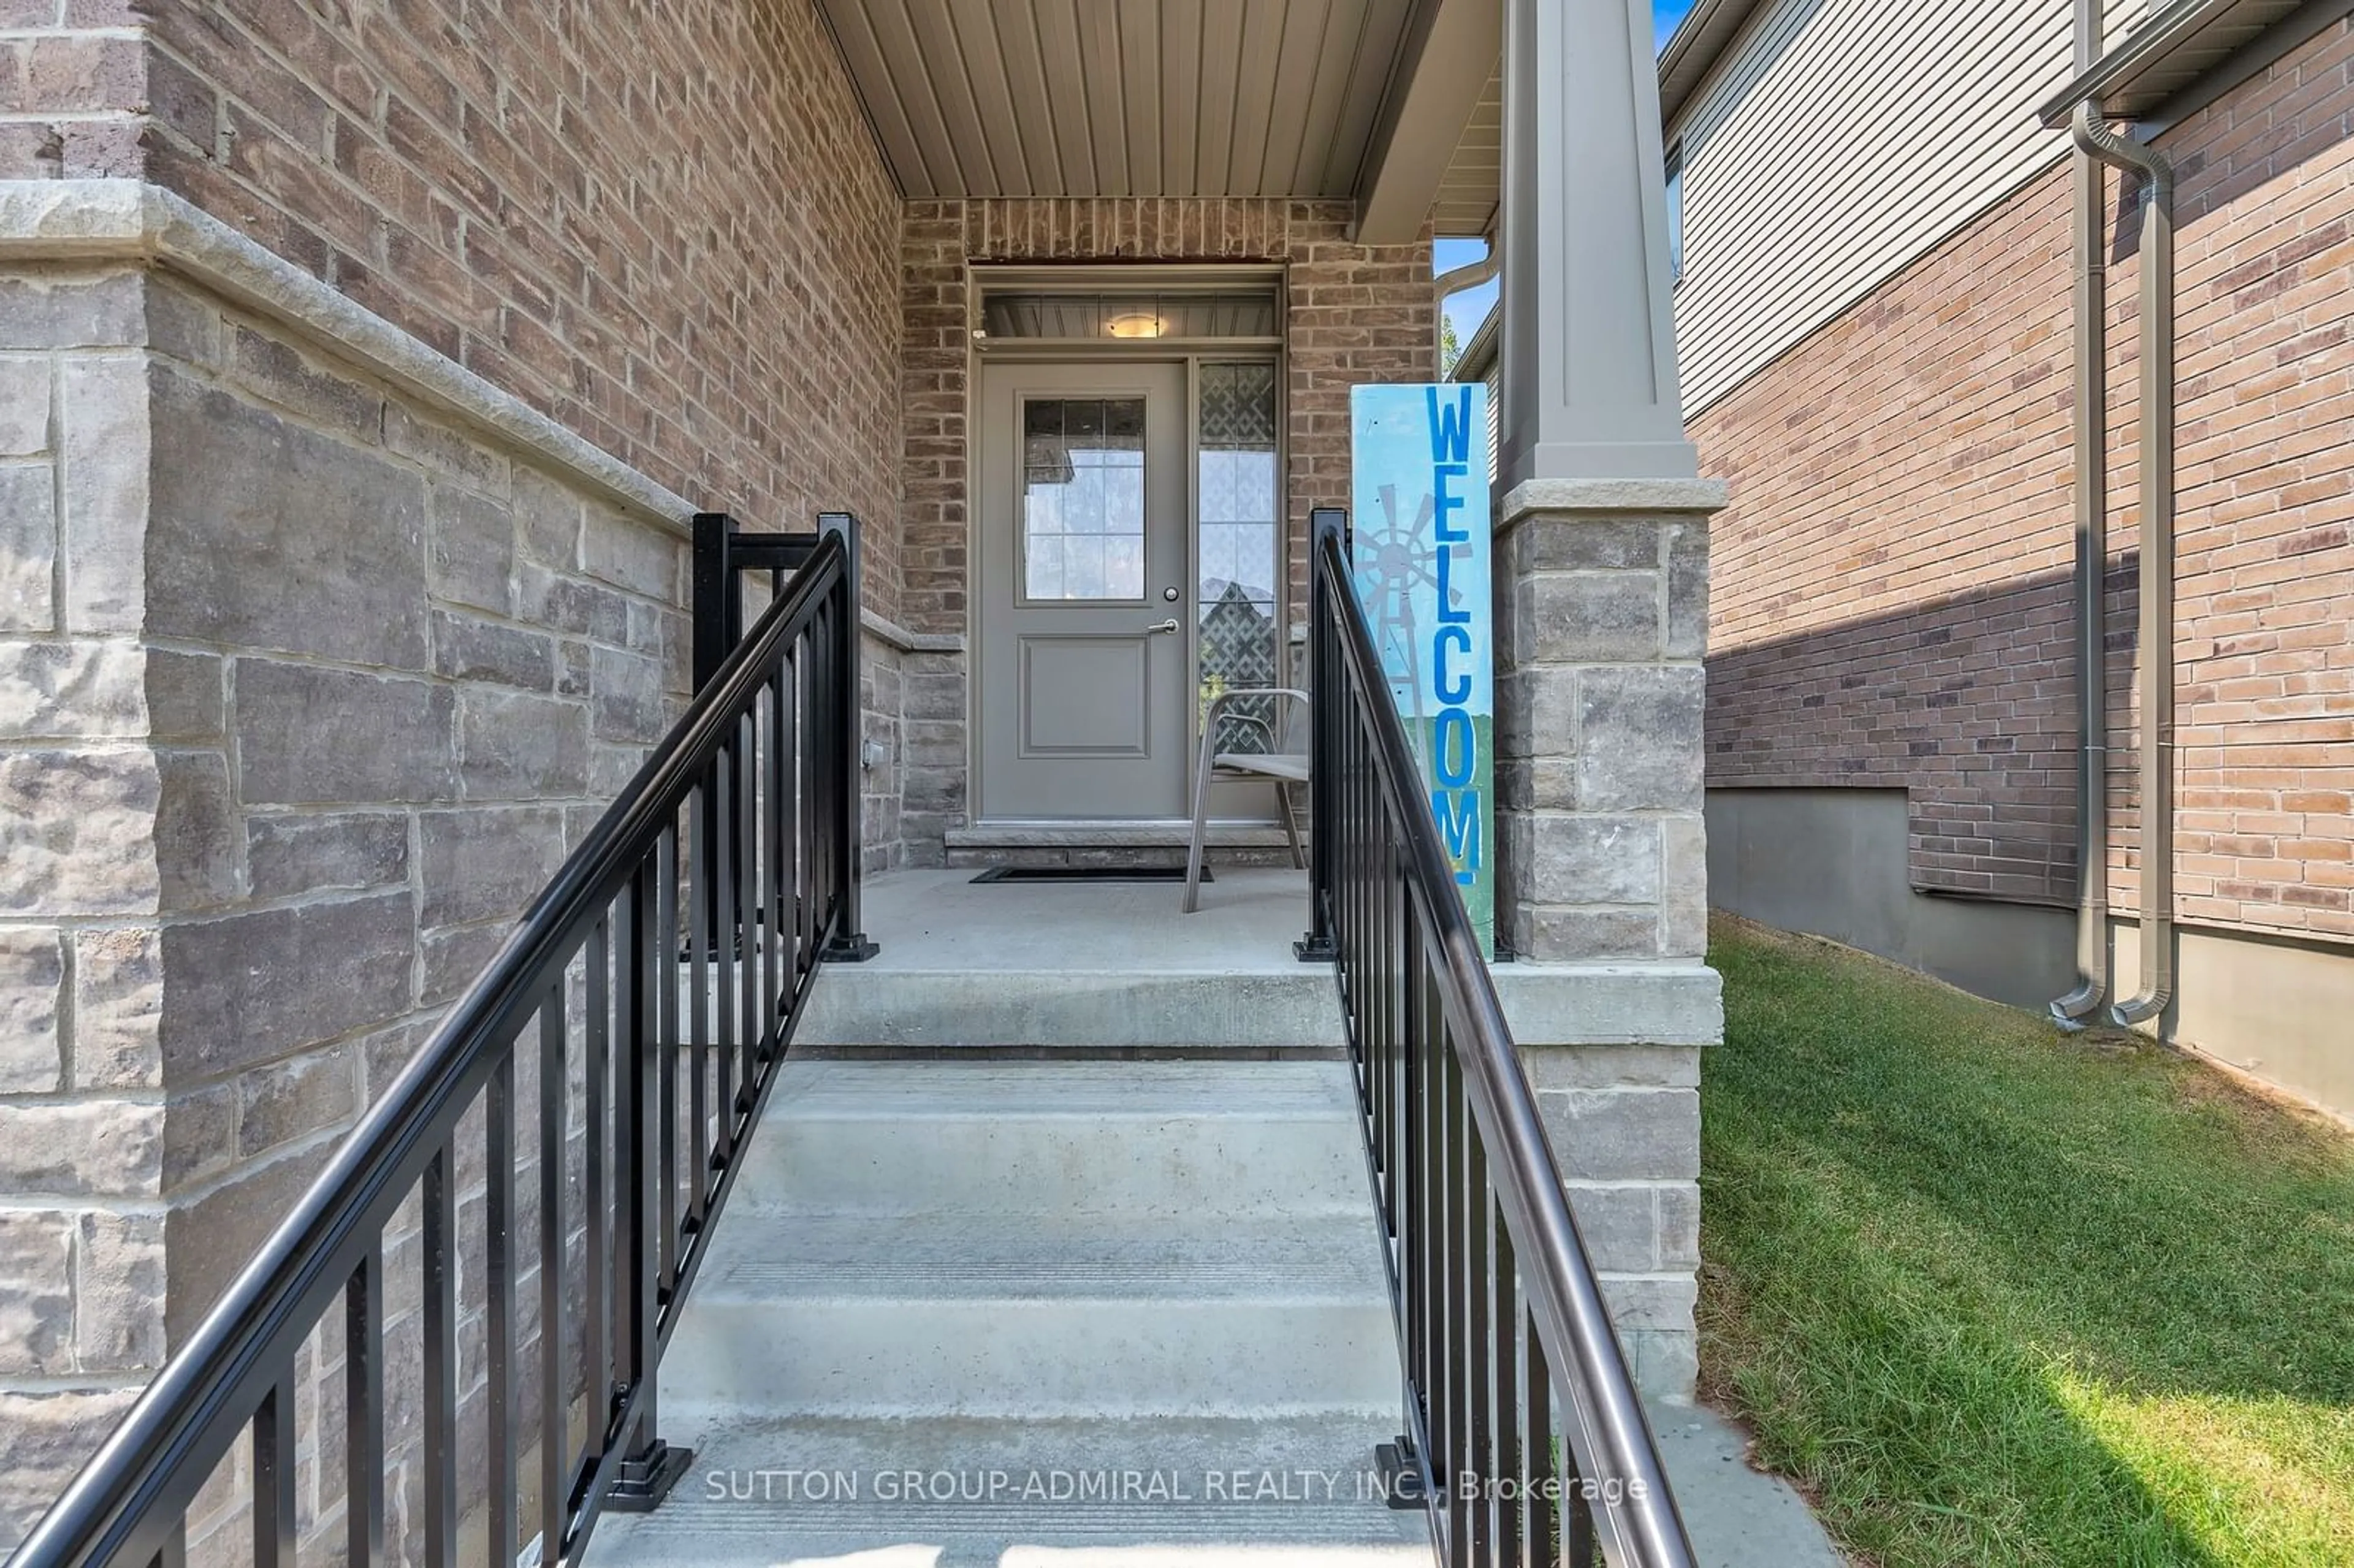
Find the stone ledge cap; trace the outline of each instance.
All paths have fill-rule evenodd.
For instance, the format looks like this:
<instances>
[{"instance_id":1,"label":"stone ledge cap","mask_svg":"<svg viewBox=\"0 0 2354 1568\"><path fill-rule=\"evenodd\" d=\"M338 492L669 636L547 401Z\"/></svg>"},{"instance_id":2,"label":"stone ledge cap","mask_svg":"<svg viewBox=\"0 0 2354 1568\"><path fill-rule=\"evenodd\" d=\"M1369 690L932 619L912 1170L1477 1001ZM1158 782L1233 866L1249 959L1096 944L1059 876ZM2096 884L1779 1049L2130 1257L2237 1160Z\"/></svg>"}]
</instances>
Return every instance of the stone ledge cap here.
<instances>
[{"instance_id":1,"label":"stone ledge cap","mask_svg":"<svg viewBox=\"0 0 2354 1568\"><path fill-rule=\"evenodd\" d=\"M1716 971L1699 960L1661 959L1578 962L1516 962L1493 966L1490 971L1516 1044L1524 1047L1560 1045L1716 1045L1723 1042L1722 980Z\"/></svg>"},{"instance_id":2,"label":"stone ledge cap","mask_svg":"<svg viewBox=\"0 0 2354 1568\"><path fill-rule=\"evenodd\" d=\"M963 653L965 646L963 635L956 633L930 633L912 631L869 608L862 608L861 625L865 633L895 650L910 653Z\"/></svg>"},{"instance_id":3,"label":"stone ledge cap","mask_svg":"<svg viewBox=\"0 0 2354 1568\"><path fill-rule=\"evenodd\" d=\"M1722 509L1728 503L1729 492L1724 481L1709 479L1532 479L1513 487L1504 497L1499 511L1498 532L1508 529L1527 516L1541 513L1626 514L1707 514Z\"/></svg>"},{"instance_id":4,"label":"stone ledge cap","mask_svg":"<svg viewBox=\"0 0 2354 1568\"><path fill-rule=\"evenodd\" d=\"M362 367L419 401L573 477L623 506L684 536L697 506L173 192L138 179L0 180L0 261L131 260L173 271L238 304L296 330L334 355Z\"/></svg>"}]
</instances>

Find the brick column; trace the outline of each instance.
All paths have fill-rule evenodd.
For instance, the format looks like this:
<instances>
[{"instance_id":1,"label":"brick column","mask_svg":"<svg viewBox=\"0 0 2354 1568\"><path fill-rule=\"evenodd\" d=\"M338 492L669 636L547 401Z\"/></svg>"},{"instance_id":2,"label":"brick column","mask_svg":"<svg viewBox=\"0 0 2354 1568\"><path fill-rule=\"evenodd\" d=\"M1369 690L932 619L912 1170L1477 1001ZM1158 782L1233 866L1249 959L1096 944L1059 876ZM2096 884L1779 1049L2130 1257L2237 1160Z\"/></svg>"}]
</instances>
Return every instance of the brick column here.
<instances>
[{"instance_id":1,"label":"brick column","mask_svg":"<svg viewBox=\"0 0 2354 1568\"><path fill-rule=\"evenodd\" d=\"M1698 1260L1701 1049L1722 1037L1716 976L1705 969L1706 907L1702 732L1709 513L1724 501L1721 483L1690 479L1607 482L1537 479L1515 487L1499 510L1496 588L1500 942L1518 957L1496 976L1583 1233L1638 1381L1653 1396L1690 1398L1698 1369L1693 1322Z\"/></svg>"}]
</instances>

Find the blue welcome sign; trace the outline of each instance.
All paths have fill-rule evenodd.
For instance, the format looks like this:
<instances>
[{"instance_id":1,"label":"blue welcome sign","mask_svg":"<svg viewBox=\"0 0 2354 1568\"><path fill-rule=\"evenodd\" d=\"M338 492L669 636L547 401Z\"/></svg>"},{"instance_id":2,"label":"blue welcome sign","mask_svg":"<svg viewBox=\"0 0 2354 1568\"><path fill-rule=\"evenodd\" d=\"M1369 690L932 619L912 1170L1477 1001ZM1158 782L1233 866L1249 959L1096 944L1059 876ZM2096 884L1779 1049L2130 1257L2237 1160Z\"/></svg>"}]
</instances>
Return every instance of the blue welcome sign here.
<instances>
[{"instance_id":1,"label":"blue welcome sign","mask_svg":"<svg viewBox=\"0 0 2354 1568\"><path fill-rule=\"evenodd\" d=\"M1490 488L1486 465L1486 388L1475 384L1360 386L1352 389L1352 569L1355 584L1426 789L1435 821L1484 954L1492 958L1494 931L1493 685Z\"/></svg>"}]
</instances>

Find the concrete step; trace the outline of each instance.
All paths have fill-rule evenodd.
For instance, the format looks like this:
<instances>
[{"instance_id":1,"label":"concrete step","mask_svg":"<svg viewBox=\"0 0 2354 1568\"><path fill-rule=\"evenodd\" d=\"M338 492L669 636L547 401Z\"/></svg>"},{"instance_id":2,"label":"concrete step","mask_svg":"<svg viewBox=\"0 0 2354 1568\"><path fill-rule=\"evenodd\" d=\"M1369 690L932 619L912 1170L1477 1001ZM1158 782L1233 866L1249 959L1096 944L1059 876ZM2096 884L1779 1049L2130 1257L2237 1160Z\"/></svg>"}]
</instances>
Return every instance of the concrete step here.
<instances>
[{"instance_id":1,"label":"concrete step","mask_svg":"<svg viewBox=\"0 0 2354 1568\"><path fill-rule=\"evenodd\" d=\"M1399 1429L1397 1347L1346 1065L1332 1061L824 1060L789 1062L663 1363L664 1435L701 1448L689 1478L659 1513L600 1530L596 1561L708 1567L851 1558L862 1563L1201 1563L1246 1552L1253 1563L1343 1565L1427 1558L1421 1521L1366 1497L1373 1448Z\"/></svg>"},{"instance_id":2,"label":"concrete step","mask_svg":"<svg viewBox=\"0 0 2354 1568\"><path fill-rule=\"evenodd\" d=\"M669 1408L769 1414L1082 1415L1391 1411L1400 1399L1393 1319L1369 1216L1270 1216L1166 1229L1131 1214L950 1212L916 1215L841 1215L732 1206L663 1368Z\"/></svg>"},{"instance_id":3,"label":"concrete step","mask_svg":"<svg viewBox=\"0 0 2354 1568\"><path fill-rule=\"evenodd\" d=\"M1345 1041L1330 966L1301 965L1276 974L1162 973L1135 975L1076 973L1052 968L891 970L845 965L827 968L811 998L798 1038L811 1044L950 1050L979 1046L1096 1051L1183 1048L1288 1053L1338 1050Z\"/></svg>"},{"instance_id":4,"label":"concrete step","mask_svg":"<svg viewBox=\"0 0 2354 1568\"><path fill-rule=\"evenodd\" d=\"M1325 1062L896 1062L833 1060L789 1063L749 1151L737 1200L838 1213L905 1213L952 1209L1026 1211L1050 1225L1055 1213L1119 1212L1209 1224L1235 1215L1333 1213L1364 1221L1370 1202L1347 1066Z\"/></svg>"},{"instance_id":5,"label":"concrete step","mask_svg":"<svg viewBox=\"0 0 2354 1568\"><path fill-rule=\"evenodd\" d=\"M1429 1563L1424 1516L1384 1507L1373 1478L1373 1446L1392 1436L1393 1422L1329 1415L1289 1419L733 1419L673 1425L696 1450L690 1474L656 1514L606 1517L591 1544L590 1564L656 1568L732 1568L843 1560L862 1564L960 1568L1015 1563L1193 1568L1231 1562L1316 1568Z\"/></svg>"}]
</instances>

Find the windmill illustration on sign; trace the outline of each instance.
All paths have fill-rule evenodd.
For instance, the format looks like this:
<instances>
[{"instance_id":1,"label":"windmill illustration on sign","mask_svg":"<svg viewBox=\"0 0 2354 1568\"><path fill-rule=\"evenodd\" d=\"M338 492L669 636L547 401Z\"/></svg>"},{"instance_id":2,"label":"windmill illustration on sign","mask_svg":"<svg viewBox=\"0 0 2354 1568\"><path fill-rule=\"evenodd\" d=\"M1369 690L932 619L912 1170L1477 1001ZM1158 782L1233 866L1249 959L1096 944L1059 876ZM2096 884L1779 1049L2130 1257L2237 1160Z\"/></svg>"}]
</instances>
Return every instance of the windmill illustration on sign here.
<instances>
[{"instance_id":1,"label":"windmill illustration on sign","mask_svg":"<svg viewBox=\"0 0 2354 1568\"><path fill-rule=\"evenodd\" d=\"M1426 640L1417 623L1414 605L1418 588L1439 592L1440 585L1426 542L1436 499L1426 492L1411 522L1400 517L1397 487L1385 484L1377 493L1383 521L1361 532L1354 552L1354 577L1384 669L1405 726L1417 767L1428 775L1432 715L1427 710L1420 652ZM1462 608L1464 595L1449 583L1452 605ZM1459 558L1469 556L1468 545L1448 547Z\"/></svg>"}]
</instances>

